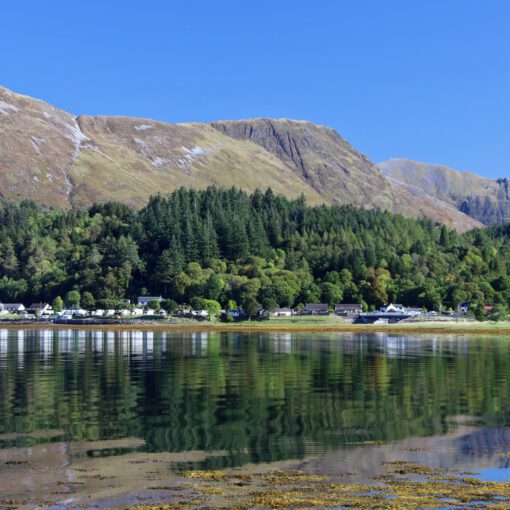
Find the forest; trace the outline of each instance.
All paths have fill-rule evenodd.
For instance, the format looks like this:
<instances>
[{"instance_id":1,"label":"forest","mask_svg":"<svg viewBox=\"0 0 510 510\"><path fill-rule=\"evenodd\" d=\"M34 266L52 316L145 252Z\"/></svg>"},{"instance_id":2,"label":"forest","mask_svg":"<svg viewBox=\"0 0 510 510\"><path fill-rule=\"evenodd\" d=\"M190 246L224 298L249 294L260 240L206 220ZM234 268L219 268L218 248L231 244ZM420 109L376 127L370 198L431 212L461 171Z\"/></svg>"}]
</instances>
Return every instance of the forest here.
<instances>
[{"instance_id":1,"label":"forest","mask_svg":"<svg viewBox=\"0 0 510 510\"><path fill-rule=\"evenodd\" d=\"M135 210L120 203L95 204L86 210L47 210L31 202L13 203L4 201L0 206L0 302L29 302L63 300L70 305L80 304L83 308L114 307L127 299L135 302L138 295L160 295L165 298L164 306L173 312L180 304L205 302L231 308L242 307L252 316L261 307L270 310L278 306L296 307L308 302L345 303L361 302L370 310L392 301L437 310L457 309L461 303L468 303L472 313L481 317L484 304L493 304L501 317L506 315L510 300L509 255L510 224L459 234L429 220L417 220L377 210L358 209L350 206L307 206L304 198L290 199L275 194L269 189L248 194L240 190L209 187L203 190L180 189L167 196L154 195L143 209Z\"/></svg>"}]
</instances>

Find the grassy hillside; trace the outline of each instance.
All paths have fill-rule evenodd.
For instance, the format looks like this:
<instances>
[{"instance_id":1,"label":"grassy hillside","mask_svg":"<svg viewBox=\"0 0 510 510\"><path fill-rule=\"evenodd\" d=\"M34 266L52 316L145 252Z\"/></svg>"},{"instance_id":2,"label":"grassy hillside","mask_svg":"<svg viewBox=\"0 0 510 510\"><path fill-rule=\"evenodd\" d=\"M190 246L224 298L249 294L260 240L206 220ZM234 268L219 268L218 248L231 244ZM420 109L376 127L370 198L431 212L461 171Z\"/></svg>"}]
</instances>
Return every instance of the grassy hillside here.
<instances>
[{"instance_id":1,"label":"grassy hillside","mask_svg":"<svg viewBox=\"0 0 510 510\"><path fill-rule=\"evenodd\" d=\"M225 187L236 186L250 192L268 187L290 198L303 194L309 204L347 204L396 212L418 218L427 217L461 231L480 226L478 222L460 212L452 205L395 182L381 174L371 161L330 128L302 121L263 119L218 122L211 124L172 124L125 117L76 117L46 103L0 88L0 192L4 198L19 200L27 198L57 208L88 206L94 202L116 200L134 207L142 207L151 195L159 192L168 193L182 186L199 189L212 185Z\"/></svg>"}]
</instances>

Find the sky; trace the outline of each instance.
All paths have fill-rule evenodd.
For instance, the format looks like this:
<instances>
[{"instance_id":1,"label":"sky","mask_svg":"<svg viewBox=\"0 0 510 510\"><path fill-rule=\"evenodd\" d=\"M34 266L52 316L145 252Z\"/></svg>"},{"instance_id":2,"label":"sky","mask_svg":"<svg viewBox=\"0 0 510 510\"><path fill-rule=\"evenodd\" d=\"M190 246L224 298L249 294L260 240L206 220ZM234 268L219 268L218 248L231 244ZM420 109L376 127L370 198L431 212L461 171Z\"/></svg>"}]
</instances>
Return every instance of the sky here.
<instances>
[{"instance_id":1,"label":"sky","mask_svg":"<svg viewBox=\"0 0 510 510\"><path fill-rule=\"evenodd\" d=\"M75 114L136 116L171 122L208 121L257 117L294 118L330 126L377 163L393 156L448 165L459 170L469 170L488 177L509 177L508 153L510 146L510 2L506 0L271 0L244 1L240 0L86 0L20 0L0 3L0 85L39 98Z\"/></svg>"}]
</instances>

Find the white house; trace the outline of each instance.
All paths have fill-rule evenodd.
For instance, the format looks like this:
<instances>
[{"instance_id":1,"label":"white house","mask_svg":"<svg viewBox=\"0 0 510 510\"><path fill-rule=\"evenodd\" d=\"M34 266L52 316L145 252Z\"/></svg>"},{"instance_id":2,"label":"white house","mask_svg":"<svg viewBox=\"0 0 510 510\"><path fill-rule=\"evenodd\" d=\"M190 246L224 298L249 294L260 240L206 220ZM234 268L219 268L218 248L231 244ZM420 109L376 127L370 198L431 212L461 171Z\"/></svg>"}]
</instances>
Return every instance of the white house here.
<instances>
[{"instance_id":1,"label":"white house","mask_svg":"<svg viewBox=\"0 0 510 510\"><path fill-rule=\"evenodd\" d=\"M3 310L5 310L9 313L14 314L22 314L26 313L26 309L22 303L4 303L1 305Z\"/></svg>"},{"instance_id":2,"label":"white house","mask_svg":"<svg viewBox=\"0 0 510 510\"><path fill-rule=\"evenodd\" d=\"M199 317L207 317L209 314L208 310L192 310L191 313L192 316Z\"/></svg>"},{"instance_id":3,"label":"white house","mask_svg":"<svg viewBox=\"0 0 510 510\"><path fill-rule=\"evenodd\" d=\"M283 316L288 317L292 316L293 312L292 309L288 308L277 308L270 314L274 317Z\"/></svg>"},{"instance_id":4,"label":"white house","mask_svg":"<svg viewBox=\"0 0 510 510\"><path fill-rule=\"evenodd\" d=\"M400 313L405 312L405 307L401 304L396 304L390 303L390 304L382 308L381 311L388 313Z\"/></svg>"},{"instance_id":5,"label":"white house","mask_svg":"<svg viewBox=\"0 0 510 510\"><path fill-rule=\"evenodd\" d=\"M53 314L53 310L50 304L41 302L37 303L32 303L28 309L31 312L38 316L48 316L52 314Z\"/></svg>"},{"instance_id":6,"label":"white house","mask_svg":"<svg viewBox=\"0 0 510 510\"><path fill-rule=\"evenodd\" d=\"M147 307L148 305L151 301L158 301L160 304L163 300L162 296L156 296L158 297L152 296L139 296L138 299L137 303L138 307Z\"/></svg>"}]
</instances>

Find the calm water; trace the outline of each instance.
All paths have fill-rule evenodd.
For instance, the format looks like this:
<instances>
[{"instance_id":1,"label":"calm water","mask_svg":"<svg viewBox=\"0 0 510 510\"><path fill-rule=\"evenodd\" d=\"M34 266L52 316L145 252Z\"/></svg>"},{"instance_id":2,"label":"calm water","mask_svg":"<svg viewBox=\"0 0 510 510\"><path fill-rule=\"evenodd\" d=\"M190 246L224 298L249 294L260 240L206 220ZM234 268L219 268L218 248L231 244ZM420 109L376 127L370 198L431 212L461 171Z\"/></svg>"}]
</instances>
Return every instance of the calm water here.
<instances>
[{"instance_id":1,"label":"calm water","mask_svg":"<svg viewBox=\"0 0 510 510\"><path fill-rule=\"evenodd\" d=\"M384 444L427 444L434 463L469 467L474 452L482 452L486 470L504 469L492 478L505 476L509 456L499 457L498 452L510 448L510 436L506 428L510 421L510 339L481 338L462 336L404 336L381 334L334 334L214 333L180 334L122 331L0 331L0 451L54 444L83 444L87 447L73 449L75 457L114 457L141 450L145 452L206 452L205 456L187 462L193 467L222 468L254 462L272 462L298 458L304 462L323 462L322 469L331 469L340 451L344 459L363 442L374 455L386 455ZM125 439L134 437L137 441L111 441Z\"/></svg>"}]
</instances>

